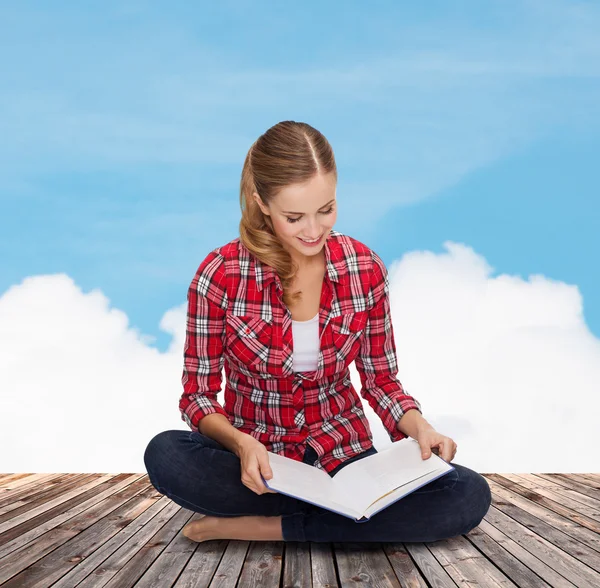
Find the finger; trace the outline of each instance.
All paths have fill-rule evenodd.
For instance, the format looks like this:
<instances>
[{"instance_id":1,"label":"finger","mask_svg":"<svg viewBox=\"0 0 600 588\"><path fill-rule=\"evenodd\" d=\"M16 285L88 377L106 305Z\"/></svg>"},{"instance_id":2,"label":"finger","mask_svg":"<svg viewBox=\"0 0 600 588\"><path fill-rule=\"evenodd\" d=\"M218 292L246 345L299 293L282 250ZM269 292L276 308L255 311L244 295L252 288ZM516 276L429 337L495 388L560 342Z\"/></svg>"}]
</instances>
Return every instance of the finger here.
<instances>
[{"instance_id":1,"label":"finger","mask_svg":"<svg viewBox=\"0 0 600 588\"><path fill-rule=\"evenodd\" d=\"M276 491L268 487L265 482L261 479L261 483L263 487L265 492L274 493L276 493ZM263 477L265 477L264 474Z\"/></svg>"},{"instance_id":2,"label":"finger","mask_svg":"<svg viewBox=\"0 0 600 588\"><path fill-rule=\"evenodd\" d=\"M450 457L450 451L446 449L447 444L443 441L439 441L441 442L438 442L436 448L432 449L432 451L438 455L438 456L446 461L448 461Z\"/></svg>"},{"instance_id":3,"label":"finger","mask_svg":"<svg viewBox=\"0 0 600 588\"><path fill-rule=\"evenodd\" d=\"M421 451L421 456L423 460L427 460L431 457L431 453L434 452L435 454L435 449L431 446L429 441L424 439L420 439L419 442L420 447Z\"/></svg>"},{"instance_id":4,"label":"finger","mask_svg":"<svg viewBox=\"0 0 600 588\"><path fill-rule=\"evenodd\" d=\"M447 462L451 459L451 450L448 445L448 441L442 441L438 444L440 445L440 449L439 456L444 460Z\"/></svg>"},{"instance_id":5,"label":"finger","mask_svg":"<svg viewBox=\"0 0 600 588\"><path fill-rule=\"evenodd\" d=\"M269 461L268 455L264 455L260 461L260 466L262 477L266 480L270 480L273 476L272 470L270 466ZM277 492L271 489L261 480L261 483L264 488L264 492L275 493Z\"/></svg>"},{"instance_id":6,"label":"finger","mask_svg":"<svg viewBox=\"0 0 600 588\"><path fill-rule=\"evenodd\" d=\"M261 473L264 479L267 480L271 479L273 474L269 464L268 457L269 456L264 456L260 461L260 467Z\"/></svg>"},{"instance_id":7,"label":"finger","mask_svg":"<svg viewBox=\"0 0 600 588\"><path fill-rule=\"evenodd\" d=\"M245 471L245 475L247 479L246 485L254 492L258 494L262 493L258 490L264 485L262 482L257 466L249 466Z\"/></svg>"},{"instance_id":8,"label":"finger","mask_svg":"<svg viewBox=\"0 0 600 588\"><path fill-rule=\"evenodd\" d=\"M450 461L454 460L457 450L457 445L455 444L451 460Z\"/></svg>"},{"instance_id":9,"label":"finger","mask_svg":"<svg viewBox=\"0 0 600 588\"><path fill-rule=\"evenodd\" d=\"M255 488L254 487L254 483L246 474L246 478L242 477L242 482L246 487L254 492L256 492Z\"/></svg>"},{"instance_id":10,"label":"finger","mask_svg":"<svg viewBox=\"0 0 600 588\"><path fill-rule=\"evenodd\" d=\"M258 494L262 494L265 487L260 475L258 467L250 472L248 472L252 480L254 486L253 490Z\"/></svg>"}]
</instances>

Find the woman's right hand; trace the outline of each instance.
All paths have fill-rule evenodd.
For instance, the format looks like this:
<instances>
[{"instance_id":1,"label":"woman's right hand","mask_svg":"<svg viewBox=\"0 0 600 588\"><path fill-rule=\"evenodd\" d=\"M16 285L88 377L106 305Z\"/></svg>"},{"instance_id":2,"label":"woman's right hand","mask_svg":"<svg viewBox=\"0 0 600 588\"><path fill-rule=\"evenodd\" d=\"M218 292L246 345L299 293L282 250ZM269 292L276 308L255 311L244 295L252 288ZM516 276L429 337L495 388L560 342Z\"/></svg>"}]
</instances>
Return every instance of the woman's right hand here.
<instances>
[{"instance_id":1,"label":"woman's right hand","mask_svg":"<svg viewBox=\"0 0 600 588\"><path fill-rule=\"evenodd\" d=\"M238 446L238 454L241 464L241 479L242 483L257 494L270 493L277 493L271 489L266 486L261 478L261 474L266 479L270 479L272 476L267 449L262 443L250 435L244 433L244 436Z\"/></svg>"}]
</instances>

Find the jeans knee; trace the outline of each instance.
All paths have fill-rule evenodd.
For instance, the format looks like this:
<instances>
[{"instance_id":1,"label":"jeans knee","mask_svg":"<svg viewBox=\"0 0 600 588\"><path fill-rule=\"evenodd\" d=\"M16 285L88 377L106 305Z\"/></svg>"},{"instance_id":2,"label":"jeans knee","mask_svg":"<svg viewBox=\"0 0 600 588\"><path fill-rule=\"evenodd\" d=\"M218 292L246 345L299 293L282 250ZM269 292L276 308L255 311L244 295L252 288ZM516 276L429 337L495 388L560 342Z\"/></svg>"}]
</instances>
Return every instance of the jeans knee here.
<instances>
[{"instance_id":1,"label":"jeans knee","mask_svg":"<svg viewBox=\"0 0 600 588\"><path fill-rule=\"evenodd\" d=\"M158 472L159 472L169 465L169 460L173 458L175 450L175 436L183 431L168 430L159 433L152 438L146 447L143 458L146 469L153 484Z\"/></svg>"},{"instance_id":2,"label":"jeans knee","mask_svg":"<svg viewBox=\"0 0 600 588\"><path fill-rule=\"evenodd\" d=\"M470 520L468 526L468 531L479 525L488 511L492 500L491 491L488 481L481 475L475 472L471 482L468 494L468 501L470 505L469 512L469 516Z\"/></svg>"}]
</instances>

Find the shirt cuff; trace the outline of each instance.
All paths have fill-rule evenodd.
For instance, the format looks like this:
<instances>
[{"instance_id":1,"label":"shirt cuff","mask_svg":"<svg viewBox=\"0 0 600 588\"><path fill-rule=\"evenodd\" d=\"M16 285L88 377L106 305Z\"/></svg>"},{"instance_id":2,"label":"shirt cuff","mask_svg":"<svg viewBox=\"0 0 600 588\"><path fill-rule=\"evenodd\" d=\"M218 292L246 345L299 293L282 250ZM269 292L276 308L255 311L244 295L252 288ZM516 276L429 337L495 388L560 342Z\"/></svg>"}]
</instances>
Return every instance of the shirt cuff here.
<instances>
[{"instance_id":1,"label":"shirt cuff","mask_svg":"<svg viewBox=\"0 0 600 588\"><path fill-rule=\"evenodd\" d=\"M388 407L382 411L381 420L392 442L398 441L406 438L409 436L397 429L397 425L404 414L410 410L417 410L422 414L421 404L416 399L402 395L402 398L392 398Z\"/></svg>"},{"instance_id":2,"label":"shirt cuff","mask_svg":"<svg viewBox=\"0 0 600 588\"><path fill-rule=\"evenodd\" d=\"M191 402L182 414L182 418L191 429L196 432L199 432L198 425L199 421L204 417L210 414L219 413L229 419L229 415L221 405L215 400L209 398L204 395L190 396Z\"/></svg>"}]
</instances>

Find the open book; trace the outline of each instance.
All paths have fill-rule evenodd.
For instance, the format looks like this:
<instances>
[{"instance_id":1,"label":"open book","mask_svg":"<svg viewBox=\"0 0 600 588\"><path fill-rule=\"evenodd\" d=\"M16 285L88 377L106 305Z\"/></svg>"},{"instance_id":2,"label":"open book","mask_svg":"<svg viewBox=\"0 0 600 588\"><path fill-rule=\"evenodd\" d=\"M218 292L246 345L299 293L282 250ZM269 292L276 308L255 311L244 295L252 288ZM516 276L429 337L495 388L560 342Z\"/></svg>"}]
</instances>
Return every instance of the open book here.
<instances>
[{"instance_id":1,"label":"open book","mask_svg":"<svg viewBox=\"0 0 600 588\"><path fill-rule=\"evenodd\" d=\"M393 442L391 446L377 453L353 462L340 470L333 478L325 471L309 464L269 452L269 461L273 476L268 480L262 479L268 488L348 517L360 522L366 522L373 515L421 487L455 469L456 468L434 453L426 460L422 459L420 446L415 439L408 437L399 441Z\"/></svg>"}]
</instances>

